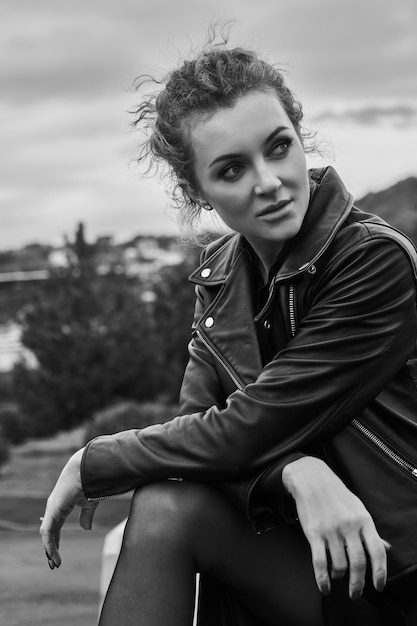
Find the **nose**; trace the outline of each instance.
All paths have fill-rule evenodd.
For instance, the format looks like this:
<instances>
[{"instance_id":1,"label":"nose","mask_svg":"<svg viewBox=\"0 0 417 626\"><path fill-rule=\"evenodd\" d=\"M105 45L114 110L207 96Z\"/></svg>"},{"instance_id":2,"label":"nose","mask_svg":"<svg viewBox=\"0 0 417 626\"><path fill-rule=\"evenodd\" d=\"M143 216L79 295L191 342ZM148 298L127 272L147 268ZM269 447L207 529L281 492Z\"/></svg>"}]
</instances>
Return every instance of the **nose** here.
<instances>
[{"instance_id":1,"label":"nose","mask_svg":"<svg viewBox=\"0 0 417 626\"><path fill-rule=\"evenodd\" d=\"M265 163L257 168L257 175L254 190L255 195L260 196L271 195L277 192L282 185L282 183L278 175L272 170L270 164Z\"/></svg>"}]
</instances>

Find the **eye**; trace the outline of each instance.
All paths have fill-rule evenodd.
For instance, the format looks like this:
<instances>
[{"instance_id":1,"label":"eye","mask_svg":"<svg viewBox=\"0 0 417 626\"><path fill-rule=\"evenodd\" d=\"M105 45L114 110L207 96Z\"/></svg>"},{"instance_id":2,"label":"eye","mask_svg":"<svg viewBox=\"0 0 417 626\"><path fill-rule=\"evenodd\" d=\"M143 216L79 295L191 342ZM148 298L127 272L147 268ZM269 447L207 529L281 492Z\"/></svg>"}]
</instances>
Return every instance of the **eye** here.
<instances>
[{"instance_id":1,"label":"eye","mask_svg":"<svg viewBox=\"0 0 417 626\"><path fill-rule=\"evenodd\" d=\"M293 142L294 141L290 138L281 138L278 142L273 145L271 150L270 152L270 156L275 157L281 157L285 155L289 150Z\"/></svg>"},{"instance_id":2,"label":"eye","mask_svg":"<svg viewBox=\"0 0 417 626\"><path fill-rule=\"evenodd\" d=\"M233 181L240 177L244 169L244 166L238 163L233 163L235 164L230 164L224 168L219 172L219 177L226 181Z\"/></svg>"}]
</instances>

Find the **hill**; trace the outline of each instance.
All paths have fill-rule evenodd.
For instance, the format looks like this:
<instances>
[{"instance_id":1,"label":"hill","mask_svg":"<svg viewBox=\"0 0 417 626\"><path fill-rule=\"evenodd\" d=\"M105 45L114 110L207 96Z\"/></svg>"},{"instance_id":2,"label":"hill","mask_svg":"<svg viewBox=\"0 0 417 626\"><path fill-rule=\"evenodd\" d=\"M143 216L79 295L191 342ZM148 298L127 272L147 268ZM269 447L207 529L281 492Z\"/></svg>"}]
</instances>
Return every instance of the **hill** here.
<instances>
[{"instance_id":1,"label":"hill","mask_svg":"<svg viewBox=\"0 0 417 626\"><path fill-rule=\"evenodd\" d=\"M370 193L354 203L361 209L368 212L377 214L392 225L405 233L417 244L417 177L409 177L384 190L374 193Z\"/></svg>"}]
</instances>

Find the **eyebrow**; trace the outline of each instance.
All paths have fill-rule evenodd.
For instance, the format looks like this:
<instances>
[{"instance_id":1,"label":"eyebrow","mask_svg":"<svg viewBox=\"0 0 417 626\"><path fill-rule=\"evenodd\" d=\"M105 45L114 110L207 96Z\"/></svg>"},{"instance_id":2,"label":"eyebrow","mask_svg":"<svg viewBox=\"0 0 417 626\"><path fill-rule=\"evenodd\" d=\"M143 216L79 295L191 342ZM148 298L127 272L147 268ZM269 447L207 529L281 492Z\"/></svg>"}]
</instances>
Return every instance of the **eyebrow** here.
<instances>
[{"instance_id":1,"label":"eyebrow","mask_svg":"<svg viewBox=\"0 0 417 626\"><path fill-rule=\"evenodd\" d=\"M220 155L217 157L210 163L209 168L210 168L217 163L223 161L240 157L242 155L239 153L227 153L229 154ZM279 126L269 134L265 140L265 144L269 143L271 140L284 131L289 130L289 127L285 126Z\"/></svg>"}]
</instances>

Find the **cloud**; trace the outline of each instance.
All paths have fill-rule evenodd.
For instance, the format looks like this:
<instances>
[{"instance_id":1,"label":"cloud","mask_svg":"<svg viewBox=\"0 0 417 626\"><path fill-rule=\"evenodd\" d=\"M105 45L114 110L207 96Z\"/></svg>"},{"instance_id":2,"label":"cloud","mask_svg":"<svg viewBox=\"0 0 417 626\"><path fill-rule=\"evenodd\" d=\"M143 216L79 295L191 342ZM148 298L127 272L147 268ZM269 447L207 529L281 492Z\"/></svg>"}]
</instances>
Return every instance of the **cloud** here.
<instances>
[{"instance_id":1,"label":"cloud","mask_svg":"<svg viewBox=\"0 0 417 626\"><path fill-rule=\"evenodd\" d=\"M199 29L198 40L205 32L215 9L222 6L220 0L205 0L200 3L189 0L154 0L150 3L139 0L91 0L84 2L77 0L64 0L54 4L47 0L19 0L19 3L9 2L3 11L2 22L6 27L2 44L0 87L2 97L12 102L29 102L51 97L79 98L84 99L126 88L137 74L161 67L165 63L171 65L176 43L181 39L181 45L191 46L191 40L187 35L187 23L192 36ZM229 7L238 6L237 0L233 0ZM173 41L172 47L167 43L169 39Z\"/></svg>"},{"instance_id":2,"label":"cloud","mask_svg":"<svg viewBox=\"0 0 417 626\"><path fill-rule=\"evenodd\" d=\"M417 175L415 152L415 146L417 142L417 125L408 128L391 126L380 127L376 125L334 124L330 128L326 137L320 132L320 138L326 138L328 151L333 153L331 161L338 171L350 192L358 199L368 193L384 189L407 177ZM319 154L309 156L310 166L322 166L329 163L329 158L322 159Z\"/></svg>"},{"instance_id":3,"label":"cloud","mask_svg":"<svg viewBox=\"0 0 417 626\"><path fill-rule=\"evenodd\" d=\"M158 71L169 66L183 53L188 53L192 43L199 45L204 39L211 19L237 18L231 33L232 41L253 44L267 52L272 60L288 64L301 93L317 97L355 99L373 94L379 98L388 93L399 98L417 96L417 74L414 67L417 54L417 8L414 0L404 0L394 3L390 0L318 0L312 2L297 0L278 2L274 0L231 0L226 6L219 0L154 0L148 3L141 0L89 0L63 0L55 4L48 0L20 0L16 3L11 0L2 7L3 39L1 56L0 93L11 101L29 102L41 98L55 97L88 98L125 88L134 76L144 71Z\"/></svg>"},{"instance_id":4,"label":"cloud","mask_svg":"<svg viewBox=\"0 0 417 626\"><path fill-rule=\"evenodd\" d=\"M292 81L301 97L322 102L342 99L350 101L367 98L395 97L399 99L417 97L417 74L414 69L417 56L417 6L413 0L394 2L390 0L316 0L312 2L294 0L290 2L275 2L273 7L265 2L256 5L260 10L253 15L253 32L262 33L264 46L270 52L269 57L288 65ZM268 18L263 17L262 9L265 5L269 7Z\"/></svg>"},{"instance_id":5,"label":"cloud","mask_svg":"<svg viewBox=\"0 0 417 626\"><path fill-rule=\"evenodd\" d=\"M244 44L258 49L271 61L285 66L289 72L289 81L317 123L363 128L416 127L417 74L415 70L417 11L415 0L316 0L310 3L303 0L207 0L69 0L3 0L0 45L0 140L3 158L0 173L1 230L0 248L36 239L52 239L72 230L72 225L83 218L92 237L103 232L121 233L176 229L163 212L167 201L156 181L135 182L127 163L136 155L135 137L129 132L127 111L137 97L126 92L136 75L147 72L160 76L205 40L210 22L237 18L230 36L231 45ZM359 173L373 180L373 171ZM396 166L401 167L401 159L396 152ZM401 141L410 143L409 136L401 135Z\"/></svg>"},{"instance_id":6,"label":"cloud","mask_svg":"<svg viewBox=\"0 0 417 626\"><path fill-rule=\"evenodd\" d=\"M398 104L390 106L368 106L356 109L349 109L341 111L333 110L328 110L314 116L313 120L318 123L345 124L352 124L368 126L384 126L388 125L400 128L404 128L417 126L417 106L405 105Z\"/></svg>"}]
</instances>

